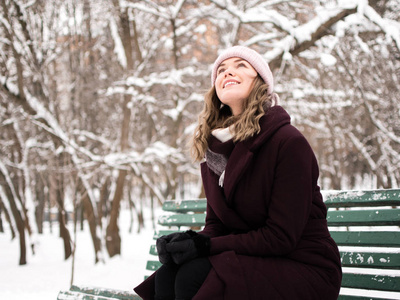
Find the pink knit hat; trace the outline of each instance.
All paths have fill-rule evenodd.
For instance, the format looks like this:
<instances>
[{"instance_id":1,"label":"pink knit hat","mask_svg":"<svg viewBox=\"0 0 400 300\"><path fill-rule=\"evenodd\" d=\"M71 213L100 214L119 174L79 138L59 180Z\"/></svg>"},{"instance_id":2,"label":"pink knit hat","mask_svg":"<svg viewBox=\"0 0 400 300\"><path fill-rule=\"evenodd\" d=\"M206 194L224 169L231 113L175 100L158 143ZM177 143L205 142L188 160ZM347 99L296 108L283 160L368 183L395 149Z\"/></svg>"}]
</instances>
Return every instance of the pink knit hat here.
<instances>
[{"instance_id":1,"label":"pink knit hat","mask_svg":"<svg viewBox=\"0 0 400 300\"><path fill-rule=\"evenodd\" d=\"M252 65L252 66L266 83L268 84L268 94L272 94L274 85L273 76L268 64L264 58L260 54L253 50L249 48L242 46L234 46L223 51L218 57L214 63L211 78L211 84L214 86L217 75L217 70L220 64L227 59L235 57L241 58L245 60Z\"/></svg>"}]
</instances>

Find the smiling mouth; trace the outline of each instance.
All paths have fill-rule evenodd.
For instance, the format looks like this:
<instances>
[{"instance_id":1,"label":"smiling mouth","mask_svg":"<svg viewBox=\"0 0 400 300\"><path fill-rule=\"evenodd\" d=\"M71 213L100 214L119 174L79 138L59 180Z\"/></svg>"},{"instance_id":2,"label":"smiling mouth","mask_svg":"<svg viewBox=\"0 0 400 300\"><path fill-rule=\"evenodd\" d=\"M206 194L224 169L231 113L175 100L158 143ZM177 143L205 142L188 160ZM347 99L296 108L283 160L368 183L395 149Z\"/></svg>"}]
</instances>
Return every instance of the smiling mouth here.
<instances>
[{"instance_id":1,"label":"smiling mouth","mask_svg":"<svg viewBox=\"0 0 400 300\"><path fill-rule=\"evenodd\" d=\"M231 81L230 81L228 82L225 84L224 84L223 88L226 88L228 86L241 84L239 82Z\"/></svg>"}]
</instances>

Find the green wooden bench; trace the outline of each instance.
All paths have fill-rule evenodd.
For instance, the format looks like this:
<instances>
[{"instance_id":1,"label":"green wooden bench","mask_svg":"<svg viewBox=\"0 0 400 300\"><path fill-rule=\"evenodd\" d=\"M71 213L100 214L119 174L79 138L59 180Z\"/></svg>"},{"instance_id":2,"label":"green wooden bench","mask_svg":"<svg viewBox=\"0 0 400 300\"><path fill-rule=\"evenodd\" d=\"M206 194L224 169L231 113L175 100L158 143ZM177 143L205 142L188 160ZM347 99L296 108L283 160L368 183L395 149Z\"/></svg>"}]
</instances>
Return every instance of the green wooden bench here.
<instances>
[{"instance_id":1,"label":"green wooden bench","mask_svg":"<svg viewBox=\"0 0 400 300\"><path fill-rule=\"evenodd\" d=\"M324 197L328 210L327 220L332 236L338 245L340 250L343 269L342 287L339 299L343 300L380 299L400 299L400 189L392 189L388 190L354 191L324 192ZM163 209L167 213L159 218L158 224L169 229L156 232L154 238L180 230L204 225L205 219L206 199L188 200L179 202L169 201L163 205ZM150 254L155 255L154 259L147 262L146 269L152 272L158 269L161 265L157 258L157 252L154 244L150 248Z\"/></svg>"},{"instance_id":2,"label":"green wooden bench","mask_svg":"<svg viewBox=\"0 0 400 300\"><path fill-rule=\"evenodd\" d=\"M324 197L328 210L328 222L332 236L339 246L343 269L342 289L339 298L341 300L357 300L400 299L400 189L391 189L389 190L354 191L324 192ZM162 229L154 233L154 240L163 235L191 228L199 228L205 224L206 199L200 199L196 200L172 201L165 202L163 206L164 215L159 218L158 223ZM70 291L60 292L58 300L85 299L99 300L104 299L118 299L135 300L140 298L133 293L100 288L80 288L73 286ZM148 261L146 267L148 274L145 278L161 266L158 260L155 244L150 246L150 253L155 258Z\"/></svg>"}]
</instances>

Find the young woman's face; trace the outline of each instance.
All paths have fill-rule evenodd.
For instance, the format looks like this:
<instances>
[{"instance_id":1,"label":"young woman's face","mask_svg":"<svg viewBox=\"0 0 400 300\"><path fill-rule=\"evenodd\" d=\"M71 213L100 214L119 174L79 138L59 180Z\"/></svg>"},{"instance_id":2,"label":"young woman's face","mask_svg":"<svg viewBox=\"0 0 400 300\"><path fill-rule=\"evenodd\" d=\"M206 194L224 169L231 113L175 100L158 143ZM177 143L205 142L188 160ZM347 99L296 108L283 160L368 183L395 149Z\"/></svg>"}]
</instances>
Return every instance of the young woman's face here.
<instances>
[{"instance_id":1,"label":"young woman's face","mask_svg":"<svg viewBox=\"0 0 400 300\"><path fill-rule=\"evenodd\" d=\"M244 101L249 95L253 86L253 82L257 76L257 72L247 61L237 57L233 57L226 60L221 63L217 70L217 75L215 85L216 92L218 97L222 103L230 107L233 115L239 115L243 110L243 105Z\"/></svg>"}]
</instances>

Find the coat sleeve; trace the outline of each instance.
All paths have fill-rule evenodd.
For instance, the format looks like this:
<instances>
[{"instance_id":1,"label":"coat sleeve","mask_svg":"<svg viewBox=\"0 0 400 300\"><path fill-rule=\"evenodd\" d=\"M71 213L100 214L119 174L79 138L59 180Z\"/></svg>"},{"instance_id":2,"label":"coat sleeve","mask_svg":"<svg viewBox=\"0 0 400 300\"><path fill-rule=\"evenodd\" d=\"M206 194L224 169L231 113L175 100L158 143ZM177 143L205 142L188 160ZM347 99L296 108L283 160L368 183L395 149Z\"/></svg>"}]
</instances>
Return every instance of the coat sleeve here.
<instances>
[{"instance_id":1,"label":"coat sleeve","mask_svg":"<svg viewBox=\"0 0 400 300\"><path fill-rule=\"evenodd\" d=\"M277 159L275 166L275 172L267 218L264 226L255 230L240 234L232 234L211 239L211 254L217 254L226 251L233 250L238 254L262 256L279 255L284 255L289 253L294 250L303 233L305 227L309 219L314 191L317 187L318 168L315 156L305 137L300 134L289 137L280 143L280 148L278 152ZM259 183L263 184L261 177Z\"/></svg>"},{"instance_id":2,"label":"coat sleeve","mask_svg":"<svg viewBox=\"0 0 400 300\"><path fill-rule=\"evenodd\" d=\"M206 215L206 221L204 229L198 233L200 233L206 235L210 237L215 237L225 235L229 232L226 227L220 220L216 215L212 208L209 204L207 204Z\"/></svg>"}]
</instances>

